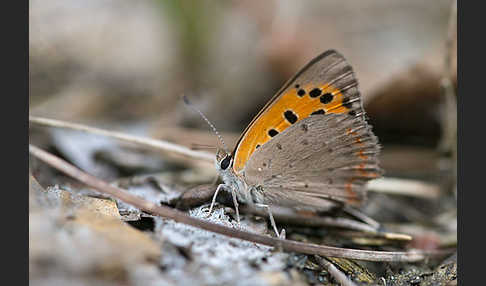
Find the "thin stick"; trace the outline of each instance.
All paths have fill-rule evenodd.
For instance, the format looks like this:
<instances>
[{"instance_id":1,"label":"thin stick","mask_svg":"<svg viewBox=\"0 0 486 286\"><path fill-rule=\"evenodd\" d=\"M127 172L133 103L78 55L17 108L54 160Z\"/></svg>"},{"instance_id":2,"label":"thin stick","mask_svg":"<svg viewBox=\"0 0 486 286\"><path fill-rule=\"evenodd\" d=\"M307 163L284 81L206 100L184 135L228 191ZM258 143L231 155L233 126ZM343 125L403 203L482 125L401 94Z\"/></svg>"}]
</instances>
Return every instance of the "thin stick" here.
<instances>
[{"instance_id":1,"label":"thin stick","mask_svg":"<svg viewBox=\"0 0 486 286\"><path fill-rule=\"evenodd\" d=\"M341 285L346 286L357 286L354 282L349 279L345 274L338 269L330 262L326 259L318 256L319 255L314 255L314 257L318 262L321 267L326 268L330 275L334 277Z\"/></svg>"},{"instance_id":2,"label":"thin stick","mask_svg":"<svg viewBox=\"0 0 486 286\"><path fill-rule=\"evenodd\" d=\"M427 198L431 199L438 198L440 194L440 190L439 186L419 181L406 179L390 178L382 178L370 181L369 181L367 186L369 191L392 194L404 195L418 197Z\"/></svg>"},{"instance_id":3,"label":"thin stick","mask_svg":"<svg viewBox=\"0 0 486 286\"><path fill-rule=\"evenodd\" d=\"M373 219L362 212L352 207L348 206L344 206L343 208L345 212L346 212L350 215L366 223L372 227L376 229L377 229L380 227L380 223L379 223Z\"/></svg>"},{"instance_id":4,"label":"thin stick","mask_svg":"<svg viewBox=\"0 0 486 286\"><path fill-rule=\"evenodd\" d=\"M165 141L148 138L129 135L119 132L106 130L75 123L33 116L29 116L29 121L36 124L53 127L64 128L96 134L144 146L152 148L152 149L161 150L191 157L213 163L214 161L214 155L207 152L198 151L192 150L183 146L175 144Z\"/></svg>"},{"instance_id":5,"label":"thin stick","mask_svg":"<svg viewBox=\"0 0 486 286\"><path fill-rule=\"evenodd\" d=\"M277 208L277 209L272 210L274 218L278 221L286 224L290 224L302 226L321 227L328 227L341 228L359 231L379 237L382 237L386 239L408 241L412 240L412 236L405 234L393 233L380 231L376 228L368 224L362 223L358 221L345 218L339 218L319 216L314 216L302 217L295 214L287 212ZM264 217L266 213L258 209L249 207L248 205L243 205L239 207L241 211L246 213L250 213Z\"/></svg>"},{"instance_id":6,"label":"thin stick","mask_svg":"<svg viewBox=\"0 0 486 286\"><path fill-rule=\"evenodd\" d=\"M231 237L275 247L279 247L283 250L290 252L296 252L306 254L317 254L332 257L337 257L360 260L375 261L403 261L412 262L424 260L425 258L445 255L451 252L450 250L436 251L425 251L391 252L350 249L327 246L280 239L238 230L230 228L192 217L180 211L164 206L155 204L140 198L131 194L126 191L111 185L91 175L84 172L60 158L29 144L29 152L34 156L51 166L89 186L101 192L111 196L146 212L199 228Z\"/></svg>"}]
</instances>

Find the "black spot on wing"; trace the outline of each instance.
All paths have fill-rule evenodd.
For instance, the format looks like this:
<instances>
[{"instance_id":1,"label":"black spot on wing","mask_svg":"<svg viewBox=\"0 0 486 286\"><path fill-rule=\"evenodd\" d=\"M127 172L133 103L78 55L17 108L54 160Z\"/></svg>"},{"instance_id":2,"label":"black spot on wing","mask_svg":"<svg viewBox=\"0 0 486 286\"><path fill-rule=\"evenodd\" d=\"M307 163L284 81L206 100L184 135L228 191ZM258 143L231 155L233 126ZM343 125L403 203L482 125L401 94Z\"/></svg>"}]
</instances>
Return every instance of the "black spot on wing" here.
<instances>
[{"instance_id":1,"label":"black spot on wing","mask_svg":"<svg viewBox=\"0 0 486 286\"><path fill-rule=\"evenodd\" d=\"M306 93L304 89L299 89L297 93L299 95L297 96L303 97Z\"/></svg>"},{"instance_id":2,"label":"black spot on wing","mask_svg":"<svg viewBox=\"0 0 486 286\"><path fill-rule=\"evenodd\" d=\"M309 96L313 98L320 96L322 92L319 88L315 88L309 92Z\"/></svg>"},{"instance_id":3,"label":"black spot on wing","mask_svg":"<svg viewBox=\"0 0 486 286\"><path fill-rule=\"evenodd\" d=\"M325 114L325 111L322 109L318 109L320 110L317 110L311 113L311 115L324 114Z\"/></svg>"},{"instance_id":4,"label":"black spot on wing","mask_svg":"<svg viewBox=\"0 0 486 286\"><path fill-rule=\"evenodd\" d=\"M278 131L274 129L270 129L268 132L268 135L271 137L273 137L279 134L279 133Z\"/></svg>"},{"instance_id":5,"label":"black spot on wing","mask_svg":"<svg viewBox=\"0 0 486 286\"><path fill-rule=\"evenodd\" d=\"M327 94L322 95L320 98L321 103L325 104L330 103L333 99L333 95L329 93L325 93Z\"/></svg>"},{"instance_id":6,"label":"black spot on wing","mask_svg":"<svg viewBox=\"0 0 486 286\"><path fill-rule=\"evenodd\" d=\"M284 112L284 116L287 121L292 124L295 124L293 123L297 122L298 118L296 114L291 110L288 110Z\"/></svg>"}]
</instances>

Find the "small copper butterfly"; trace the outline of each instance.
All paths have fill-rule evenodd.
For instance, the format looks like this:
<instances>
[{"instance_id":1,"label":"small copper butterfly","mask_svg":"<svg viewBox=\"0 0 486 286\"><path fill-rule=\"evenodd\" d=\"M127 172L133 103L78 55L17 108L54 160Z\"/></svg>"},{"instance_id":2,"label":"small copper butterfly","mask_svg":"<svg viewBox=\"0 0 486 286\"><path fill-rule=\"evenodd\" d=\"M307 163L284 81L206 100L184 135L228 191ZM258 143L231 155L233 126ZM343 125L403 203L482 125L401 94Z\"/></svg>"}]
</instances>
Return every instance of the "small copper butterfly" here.
<instances>
[{"instance_id":1,"label":"small copper butterfly","mask_svg":"<svg viewBox=\"0 0 486 286\"><path fill-rule=\"evenodd\" d=\"M239 222L238 201L267 210L274 229L278 237L284 237L284 232L279 235L271 211L272 207L286 207L301 211L327 211L346 204L358 206L365 198L367 181L381 176L382 172L378 165L378 156L380 149L377 138L367 124L355 74L343 56L332 49L321 54L312 60L284 85L256 116L244 131L239 139L232 153L220 149L216 156L216 167L224 183L218 186L214 195L210 209L210 213L218 193L221 189L228 191L232 194Z\"/></svg>"}]
</instances>

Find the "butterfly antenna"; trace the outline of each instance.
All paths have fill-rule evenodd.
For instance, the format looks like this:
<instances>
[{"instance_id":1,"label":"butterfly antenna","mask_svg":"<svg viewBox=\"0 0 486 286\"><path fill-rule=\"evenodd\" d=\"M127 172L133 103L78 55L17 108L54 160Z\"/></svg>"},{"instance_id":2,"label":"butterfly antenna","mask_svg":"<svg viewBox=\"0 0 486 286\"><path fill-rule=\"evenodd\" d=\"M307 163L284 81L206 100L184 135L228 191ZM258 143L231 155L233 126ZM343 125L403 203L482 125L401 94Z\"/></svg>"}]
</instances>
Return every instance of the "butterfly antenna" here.
<instances>
[{"instance_id":1,"label":"butterfly antenna","mask_svg":"<svg viewBox=\"0 0 486 286\"><path fill-rule=\"evenodd\" d=\"M200 115L207 123L213 131L217 136L222 144L227 154L229 154L228 150L222 137L219 133L215 127L200 110L193 106L187 97L188 96L183 95L183 100L185 104L195 111L200 114Z\"/></svg>"}]
</instances>

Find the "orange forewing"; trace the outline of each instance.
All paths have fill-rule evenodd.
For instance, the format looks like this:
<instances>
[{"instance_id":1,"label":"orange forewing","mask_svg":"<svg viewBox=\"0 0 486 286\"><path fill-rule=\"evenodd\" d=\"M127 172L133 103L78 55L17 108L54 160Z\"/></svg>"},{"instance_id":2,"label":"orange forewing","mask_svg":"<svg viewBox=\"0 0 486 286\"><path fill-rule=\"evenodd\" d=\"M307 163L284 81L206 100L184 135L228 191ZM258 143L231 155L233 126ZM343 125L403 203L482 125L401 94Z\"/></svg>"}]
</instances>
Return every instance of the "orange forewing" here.
<instances>
[{"instance_id":1,"label":"orange forewing","mask_svg":"<svg viewBox=\"0 0 486 286\"><path fill-rule=\"evenodd\" d=\"M291 110L297 117L297 121L301 120L309 116L314 112L323 109L326 113L343 113L350 110L342 104L343 96L340 90L328 84L324 84L320 86L310 85L299 87L307 91L303 97L297 94L298 88L293 88L278 97L260 114L254 120L240 140L234 155L233 169L237 173L241 171L252 154L256 149L258 145L262 145L272 138L268 133L269 129L274 129L280 133L292 125L284 118L284 111ZM330 93L334 96L331 102L325 104L320 101L320 97L311 98L307 92L315 88L322 89L322 94Z\"/></svg>"}]
</instances>

